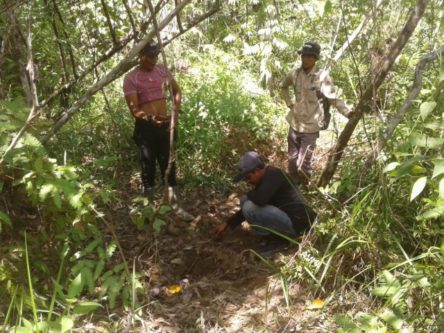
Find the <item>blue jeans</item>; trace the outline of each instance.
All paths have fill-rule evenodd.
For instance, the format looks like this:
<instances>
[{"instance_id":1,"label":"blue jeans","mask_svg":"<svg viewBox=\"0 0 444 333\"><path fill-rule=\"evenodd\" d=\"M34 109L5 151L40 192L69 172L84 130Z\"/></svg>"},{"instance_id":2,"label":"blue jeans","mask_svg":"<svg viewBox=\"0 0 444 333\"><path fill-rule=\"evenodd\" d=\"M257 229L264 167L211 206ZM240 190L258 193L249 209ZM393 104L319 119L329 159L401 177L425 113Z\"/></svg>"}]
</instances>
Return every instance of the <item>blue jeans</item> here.
<instances>
[{"instance_id":1,"label":"blue jeans","mask_svg":"<svg viewBox=\"0 0 444 333\"><path fill-rule=\"evenodd\" d=\"M260 228L263 227L274 230L279 233L283 234L290 237L295 237L296 233L293 227L292 222L287 214L277 207L270 205L259 206L248 200L246 196L241 197L241 208L244 216L247 221L252 227L253 232L257 235L262 236L273 234L266 229Z\"/></svg>"}]
</instances>

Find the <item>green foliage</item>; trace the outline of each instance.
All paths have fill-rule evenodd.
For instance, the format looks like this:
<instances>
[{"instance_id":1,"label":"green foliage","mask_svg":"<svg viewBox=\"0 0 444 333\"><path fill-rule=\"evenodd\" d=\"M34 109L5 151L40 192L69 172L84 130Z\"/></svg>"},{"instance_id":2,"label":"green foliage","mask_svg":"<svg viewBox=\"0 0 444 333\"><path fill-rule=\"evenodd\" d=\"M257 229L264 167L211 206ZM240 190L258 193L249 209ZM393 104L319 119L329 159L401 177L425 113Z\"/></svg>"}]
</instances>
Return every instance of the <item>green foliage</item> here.
<instances>
[{"instance_id":1,"label":"green foliage","mask_svg":"<svg viewBox=\"0 0 444 333\"><path fill-rule=\"evenodd\" d=\"M116 264L115 243L110 241L107 245L103 240L102 232L93 224L102 214L94 207L108 203L113 199L106 189L100 190L87 181L81 182L81 177L88 174L80 169L67 165L59 165L55 159L48 158L45 150L38 141L30 135L25 135L17 146L7 157L7 172L13 173L16 180L8 184L9 190L26 195L25 199L31 208L38 209L39 213L48 223L41 226L42 232L30 235L23 251L21 244L17 244L17 249L7 254L0 265L0 280L2 297L11 297L8 314L2 325L18 331L65 332L70 330L79 316L95 311L105 301L112 307L121 304L129 306L134 303L142 285L138 282L139 274L130 277L123 264ZM16 222L1 211L1 221L17 228ZM60 265L56 280L50 279L56 266ZM103 159L98 163L105 167L111 159ZM40 319L43 313L49 313L47 321ZM26 320L32 310L33 323ZM52 294L49 304L46 297L36 296ZM46 249L41 250L44 243L52 244ZM23 280L23 276L27 276L28 288ZM24 257L27 264L23 265ZM83 300L87 296L89 301Z\"/></svg>"},{"instance_id":2,"label":"green foliage","mask_svg":"<svg viewBox=\"0 0 444 333\"><path fill-rule=\"evenodd\" d=\"M148 199L144 197L136 197L133 201L130 211L130 216L132 221L139 230L143 230L147 224L156 232L160 232L161 229L166 223L165 219L162 216L170 212L171 212L171 207L166 205L162 205L157 208L150 203Z\"/></svg>"},{"instance_id":3,"label":"green foliage","mask_svg":"<svg viewBox=\"0 0 444 333\"><path fill-rule=\"evenodd\" d=\"M185 168L185 176L200 182L217 182L217 175L223 176L227 171L231 173L233 163L237 155L245 150L257 149L259 144L264 143L270 144L269 137L278 135L281 137L285 126L283 118L284 111L278 108L267 95L265 91L255 84L255 79L238 63L234 57L214 47L208 46L202 48L199 53L186 50L190 64L185 74L180 75L180 84L184 95L182 111L179 122L179 132L178 155Z\"/></svg>"}]
</instances>

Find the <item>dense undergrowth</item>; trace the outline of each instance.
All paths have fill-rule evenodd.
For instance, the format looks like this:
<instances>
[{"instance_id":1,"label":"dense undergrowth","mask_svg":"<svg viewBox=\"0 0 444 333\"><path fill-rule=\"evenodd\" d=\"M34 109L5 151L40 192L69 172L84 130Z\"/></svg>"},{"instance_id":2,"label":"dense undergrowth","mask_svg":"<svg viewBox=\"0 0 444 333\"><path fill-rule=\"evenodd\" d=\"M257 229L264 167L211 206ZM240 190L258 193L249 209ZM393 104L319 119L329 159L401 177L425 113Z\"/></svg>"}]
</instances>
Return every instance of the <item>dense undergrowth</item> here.
<instances>
[{"instance_id":1,"label":"dense undergrowth","mask_svg":"<svg viewBox=\"0 0 444 333\"><path fill-rule=\"evenodd\" d=\"M121 200L117 194L130 179L118 179L121 172L137 174L136 151L131 143L132 119L121 98L115 99L111 109L100 96L93 101L90 114L74 120L46 149L33 134L26 134L15 149L8 155L2 173L2 193L3 201L0 218L2 229L2 254L0 282L1 298L9 300L1 305L3 329L24 332L35 330L65 332L75 325L76 318L105 306L114 309L117 305L133 309L144 303L137 273L120 257L116 240L104 239L103 230L109 227L104 217L108 208L117 205ZM253 84L249 74L238 65L229 65L235 61L219 50L210 50L192 58L186 72L179 77L184 96L182 112L179 123L178 157L181 172L184 182L212 187L225 188L229 186L234 162L240 152L266 143L269 137L279 134L280 111L263 90ZM161 215L168 211L167 206L156 210L143 199L133 200L132 220L141 229L148 220L155 231L165 225ZM9 130L2 135L3 143L18 127L12 115L26 114L26 109L21 102L1 104ZM257 110L267 110L265 115L258 117ZM209 65L217 57L218 62ZM243 82L236 79L244 76Z\"/></svg>"},{"instance_id":2,"label":"dense undergrowth","mask_svg":"<svg viewBox=\"0 0 444 333\"><path fill-rule=\"evenodd\" d=\"M131 206L131 218L138 228L148 227L154 234L164 227L168 207L153 208L142 198L127 198L128 187L137 190L138 169L136 151L132 139L132 119L122 97L121 81L117 80L94 96L82 112L71 120L55 138L44 146L39 140L48 129L49 119L41 117L28 130L0 167L0 330L16 332L68 332L91 318L93 313L137 312L151 300L141 286L135 264L125 261L107 216L113 208L122 204ZM310 188L308 198L319 212L319 219L313 230L303 241L296 258L284 258L279 273L285 287L300 283L306 287L311 297L321 299L326 307L334 308L338 332L444 332L444 235L443 228L444 204L443 109L444 105L442 60L426 72L424 86L412 109L389 140L375 164L364 164L372 145L384 127L373 112L366 115L342 161L338 176L328 187L321 189ZM298 45L312 32L329 39L330 25L320 23L333 15L332 3L328 1L305 11L308 18L298 12L278 13L272 4L257 7L257 19L207 30L207 38L199 30L188 40L199 39L199 45L193 48L183 47L176 55L183 63L170 58L183 93L177 149L180 178L190 191L203 187L225 193L230 188L237 156L246 150L257 149L265 156L278 156L285 148L285 108L276 100L277 76L283 74L294 57L294 50L287 45ZM373 49L367 50L369 41L362 37L352 54L333 70L345 96L358 98L364 73L373 71L367 64L372 61L371 52L383 52L391 31L387 25L375 25ZM408 46L379 93L376 102L380 119L389 119L400 107L410 86L414 64L427 47L418 42ZM25 121L28 113L18 79L10 85L11 91L0 105L0 155ZM294 19L307 21L307 32L294 31ZM343 13L359 22L361 15L353 8L345 8ZM41 80L56 81L60 73L47 70ZM46 116L53 117L64 109L54 102ZM71 103L81 96L81 91L73 91L68 98ZM12 60L6 59L11 72L19 72ZM347 36L339 35L338 43ZM390 10L399 5L392 2ZM318 15L321 10L329 15ZM111 327L118 332L122 327Z\"/></svg>"}]
</instances>

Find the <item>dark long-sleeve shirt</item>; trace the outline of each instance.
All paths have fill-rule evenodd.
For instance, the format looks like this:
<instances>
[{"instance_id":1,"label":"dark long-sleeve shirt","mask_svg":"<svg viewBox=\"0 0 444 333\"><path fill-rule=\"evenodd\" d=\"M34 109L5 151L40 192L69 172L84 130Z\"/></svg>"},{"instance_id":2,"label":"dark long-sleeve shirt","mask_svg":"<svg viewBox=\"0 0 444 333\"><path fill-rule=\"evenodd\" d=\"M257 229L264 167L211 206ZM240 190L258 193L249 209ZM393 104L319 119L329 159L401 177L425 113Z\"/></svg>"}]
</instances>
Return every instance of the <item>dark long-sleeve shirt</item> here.
<instances>
[{"instance_id":1,"label":"dark long-sleeve shirt","mask_svg":"<svg viewBox=\"0 0 444 333\"><path fill-rule=\"evenodd\" d=\"M314 221L316 214L308 205L305 199L297 186L293 182L288 174L279 168L272 166L267 166L265 170L264 176L260 183L252 190L246 194L248 199L259 206L272 205L280 209L288 215L292 222L294 228L297 233L301 233L308 229ZM233 229L245 220L241 209L226 222Z\"/></svg>"}]
</instances>

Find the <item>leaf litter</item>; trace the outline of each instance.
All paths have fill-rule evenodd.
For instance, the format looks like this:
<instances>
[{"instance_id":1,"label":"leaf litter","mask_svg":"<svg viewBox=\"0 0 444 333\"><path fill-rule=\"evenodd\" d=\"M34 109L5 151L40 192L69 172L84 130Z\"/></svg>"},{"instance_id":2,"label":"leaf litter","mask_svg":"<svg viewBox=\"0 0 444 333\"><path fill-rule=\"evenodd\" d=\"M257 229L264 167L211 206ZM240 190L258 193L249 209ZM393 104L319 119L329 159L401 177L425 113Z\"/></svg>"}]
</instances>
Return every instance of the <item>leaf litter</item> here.
<instances>
[{"instance_id":1,"label":"leaf litter","mask_svg":"<svg viewBox=\"0 0 444 333\"><path fill-rule=\"evenodd\" d=\"M147 300L143 309L143 313L138 315L136 332L156 332L161 333L188 332L333 332L332 316L321 315L322 307L317 299L307 308L307 297L303 286L296 284L290 284L288 292L291 305L287 307L279 275L269 270L250 250L258 245L258 241L239 228L229 233L220 241L211 240L211 231L238 208L238 194L234 193L227 197L212 191L197 193L189 193L184 198L184 208L197 217L191 222L183 222L172 214L166 216L166 226L158 233L150 232L149 228L139 231L131 222L128 216L120 216L128 213L121 209L113 214L120 241L124 249L127 260L131 261L136 257L138 265L137 270L143 273L143 283ZM272 260L276 267L283 265L283 258L279 255Z\"/></svg>"}]
</instances>

